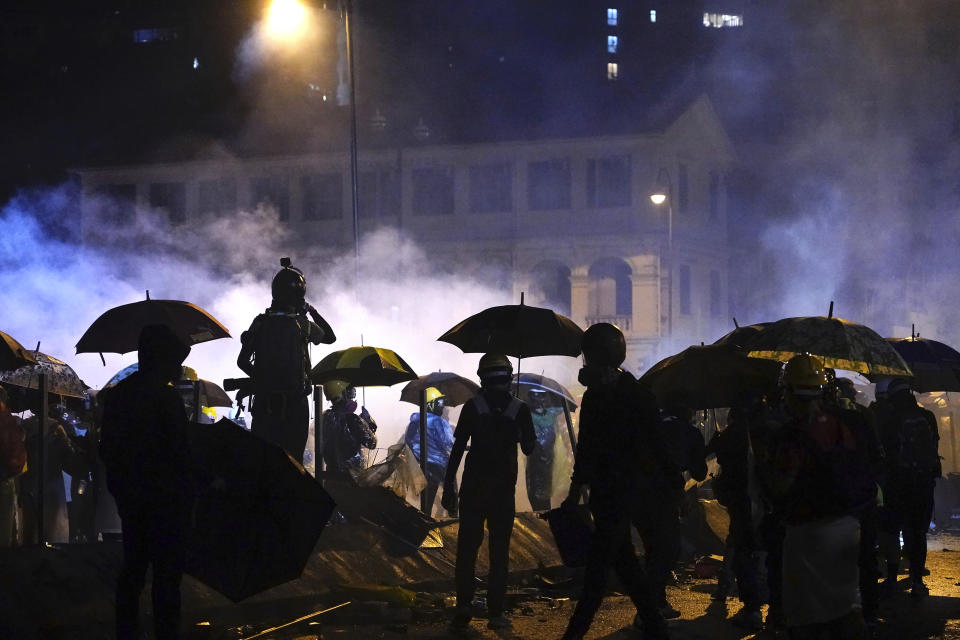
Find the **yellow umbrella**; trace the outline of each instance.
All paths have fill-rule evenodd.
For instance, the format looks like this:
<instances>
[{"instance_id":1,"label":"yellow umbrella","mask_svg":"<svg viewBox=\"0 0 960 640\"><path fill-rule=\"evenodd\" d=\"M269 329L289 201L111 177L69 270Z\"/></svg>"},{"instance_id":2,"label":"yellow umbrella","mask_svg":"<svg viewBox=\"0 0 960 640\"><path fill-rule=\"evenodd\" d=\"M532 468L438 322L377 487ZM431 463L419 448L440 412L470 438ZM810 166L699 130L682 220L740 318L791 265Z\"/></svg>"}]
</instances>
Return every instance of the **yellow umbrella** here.
<instances>
[{"instance_id":1,"label":"yellow umbrella","mask_svg":"<svg viewBox=\"0 0 960 640\"><path fill-rule=\"evenodd\" d=\"M368 346L356 346L334 352L323 358L312 370L311 379L317 385L333 380L341 380L355 386L388 386L401 382L415 380L418 376L413 370L400 356L390 349Z\"/></svg>"}]
</instances>

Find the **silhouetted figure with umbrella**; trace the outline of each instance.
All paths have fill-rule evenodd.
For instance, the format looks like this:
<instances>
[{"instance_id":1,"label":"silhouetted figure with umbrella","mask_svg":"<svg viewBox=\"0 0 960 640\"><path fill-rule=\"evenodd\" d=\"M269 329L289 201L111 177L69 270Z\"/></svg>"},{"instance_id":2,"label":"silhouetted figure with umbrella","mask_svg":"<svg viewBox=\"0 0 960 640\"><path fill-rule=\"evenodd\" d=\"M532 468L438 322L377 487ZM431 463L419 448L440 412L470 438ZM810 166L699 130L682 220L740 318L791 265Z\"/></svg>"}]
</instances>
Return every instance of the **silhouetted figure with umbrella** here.
<instances>
[{"instance_id":1,"label":"silhouetted figure with umbrella","mask_svg":"<svg viewBox=\"0 0 960 640\"><path fill-rule=\"evenodd\" d=\"M141 330L138 350L139 370L100 395L103 402L102 436L100 453L107 469L107 484L116 501L122 523L124 555L116 591L116 630L118 640L138 638L139 597L144 585L147 569L152 566L153 578L152 592L155 635L158 640L178 638L180 622L180 583L182 575L192 494L186 414L180 396L168 383L180 376L182 363L191 350L165 325L147 325Z\"/></svg>"},{"instance_id":2,"label":"silhouetted figure with umbrella","mask_svg":"<svg viewBox=\"0 0 960 640\"><path fill-rule=\"evenodd\" d=\"M336 338L331 327L305 299L306 281L302 272L291 265L290 258L282 258L282 268L271 281L272 303L266 311L255 318L250 327L241 337L242 346L237 362L239 368L252 378L253 400L251 410L253 417L251 428L254 434L282 447L298 462L302 462L309 430L309 410L308 395L313 391L310 377L311 367L308 344L332 344Z\"/></svg>"},{"instance_id":3,"label":"silhouetted figure with umbrella","mask_svg":"<svg viewBox=\"0 0 960 640\"><path fill-rule=\"evenodd\" d=\"M453 624L454 629L466 629L472 617L471 605L475 591L475 566L478 552L484 536L484 522L489 532L488 627L494 629L509 628L512 622L503 613L509 562L509 544L515 517L515 491L518 472L517 443L528 457L536 446L536 438L528 407L509 392L513 370L508 358L502 354L488 353L481 357L477 373L481 381L481 391L463 407L454 436L454 444L446 471L441 503L448 512L454 513L457 509L456 475L468 442L471 448L467 456L459 494L460 524L455 573L457 604Z\"/></svg>"}]
</instances>

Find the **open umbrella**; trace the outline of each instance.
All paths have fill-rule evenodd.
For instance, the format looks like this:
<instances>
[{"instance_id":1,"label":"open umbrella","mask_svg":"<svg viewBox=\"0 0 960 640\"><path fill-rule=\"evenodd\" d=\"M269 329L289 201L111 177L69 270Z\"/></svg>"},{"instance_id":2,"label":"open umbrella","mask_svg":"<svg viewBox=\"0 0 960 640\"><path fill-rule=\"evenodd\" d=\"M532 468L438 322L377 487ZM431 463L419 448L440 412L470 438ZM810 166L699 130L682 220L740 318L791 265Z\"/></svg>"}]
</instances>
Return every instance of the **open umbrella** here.
<instances>
[{"instance_id":1,"label":"open umbrella","mask_svg":"<svg viewBox=\"0 0 960 640\"><path fill-rule=\"evenodd\" d=\"M197 378L194 370L190 367L184 366L182 370L181 380L199 383L201 398L201 405L207 407L233 407L233 402L224 390L218 385L211 381ZM138 363L134 363L119 371L104 385L103 390L112 387L139 369Z\"/></svg>"},{"instance_id":2,"label":"open umbrella","mask_svg":"<svg viewBox=\"0 0 960 640\"><path fill-rule=\"evenodd\" d=\"M32 354L28 351L17 341L12 337L4 332L0 331L0 371L13 370L25 365L37 363Z\"/></svg>"},{"instance_id":3,"label":"open umbrella","mask_svg":"<svg viewBox=\"0 0 960 640\"><path fill-rule=\"evenodd\" d=\"M322 486L280 448L250 433L231 421L222 419L214 424L192 426L190 433L191 453L198 468L211 477L222 477L223 483L215 483L201 492L195 505L185 571L236 602L272 587L299 578L336 504Z\"/></svg>"},{"instance_id":4,"label":"open umbrella","mask_svg":"<svg viewBox=\"0 0 960 640\"><path fill-rule=\"evenodd\" d=\"M126 353L137 350L140 331L144 326L152 324L164 324L171 328L184 344L188 346L220 338L230 337L228 330L205 310L191 303L177 300L150 300L148 291L147 300L119 306L108 310L95 320L76 344L77 353Z\"/></svg>"},{"instance_id":5,"label":"open umbrella","mask_svg":"<svg viewBox=\"0 0 960 640\"><path fill-rule=\"evenodd\" d=\"M906 362L913 373L913 377L910 381L911 387L917 392L950 391L960 391L960 352L941 342L916 336L905 338L887 338L887 340Z\"/></svg>"},{"instance_id":6,"label":"open umbrella","mask_svg":"<svg viewBox=\"0 0 960 640\"><path fill-rule=\"evenodd\" d=\"M466 353L498 352L519 358L550 355L575 356L580 355L580 342L583 332L572 320L549 309L524 305L521 297L521 304L491 307L465 319L443 334L438 340L453 344Z\"/></svg>"},{"instance_id":7,"label":"open umbrella","mask_svg":"<svg viewBox=\"0 0 960 640\"><path fill-rule=\"evenodd\" d=\"M717 345L690 347L657 363L640 377L640 382L646 384L662 403L671 391L678 390L685 392L691 403L691 409L708 409L733 406L739 395L752 388L771 393L776 388L780 364L770 360L747 357L745 353L729 346Z\"/></svg>"},{"instance_id":8,"label":"open umbrella","mask_svg":"<svg viewBox=\"0 0 960 640\"><path fill-rule=\"evenodd\" d=\"M439 371L419 377L405 385L401 392L400 400L414 404L420 404L420 392L430 387L436 388L444 395L446 406L456 406L461 405L478 393L480 389L479 385L455 373Z\"/></svg>"},{"instance_id":9,"label":"open umbrella","mask_svg":"<svg viewBox=\"0 0 960 640\"><path fill-rule=\"evenodd\" d=\"M553 395L563 402L566 406L568 411L572 411L577 408L577 404L573 398L573 394L557 381L541 374L525 373L514 374L514 382L519 382L520 395L520 399L527 402L529 398L529 391L532 389L540 389Z\"/></svg>"},{"instance_id":10,"label":"open umbrella","mask_svg":"<svg viewBox=\"0 0 960 640\"><path fill-rule=\"evenodd\" d=\"M316 384L322 384L331 380L341 380L356 386L387 386L416 379L417 375L412 369L400 356L390 349L367 346L356 346L334 352L323 358L312 370L311 379Z\"/></svg>"},{"instance_id":11,"label":"open umbrella","mask_svg":"<svg viewBox=\"0 0 960 640\"><path fill-rule=\"evenodd\" d=\"M742 326L736 326L736 328L715 341L713 345L723 345L743 349L744 345L749 343L756 338L757 335L772 324L771 322L764 322Z\"/></svg>"},{"instance_id":12,"label":"open umbrella","mask_svg":"<svg viewBox=\"0 0 960 640\"><path fill-rule=\"evenodd\" d=\"M743 346L751 357L768 359L786 362L793 356L806 352L819 357L827 367L852 371L871 376L877 375L911 377L912 373L907 365L891 344L867 326L831 316L822 316L786 318L773 323L766 327Z\"/></svg>"},{"instance_id":13,"label":"open umbrella","mask_svg":"<svg viewBox=\"0 0 960 640\"><path fill-rule=\"evenodd\" d=\"M47 378L47 389L49 393L76 398L83 398L89 386L84 383L70 366L58 359L41 352L32 352L37 364L27 365L11 371L0 372L0 382L31 389L39 389L39 374L44 373Z\"/></svg>"}]
</instances>

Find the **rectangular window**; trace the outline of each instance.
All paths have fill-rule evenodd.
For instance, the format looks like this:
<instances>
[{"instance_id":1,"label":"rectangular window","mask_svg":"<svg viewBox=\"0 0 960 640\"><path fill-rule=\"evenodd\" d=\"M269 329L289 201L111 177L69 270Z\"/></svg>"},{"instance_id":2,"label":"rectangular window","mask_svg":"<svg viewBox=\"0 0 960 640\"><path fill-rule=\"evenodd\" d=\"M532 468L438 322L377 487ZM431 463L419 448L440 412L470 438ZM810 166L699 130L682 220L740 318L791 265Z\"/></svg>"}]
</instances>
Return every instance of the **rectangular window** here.
<instances>
[{"instance_id":1,"label":"rectangular window","mask_svg":"<svg viewBox=\"0 0 960 640\"><path fill-rule=\"evenodd\" d=\"M719 214L720 206L720 187L721 183L719 171L710 171L709 176L709 218L712 220L716 219Z\"/></svg>"},{"instance_id":2,"label":"rectangular window","mask_svg":"<svg viewBox=\"0 0 960 640\"><path fill-rule=\"evenodd\" d=\"M186 221L186 199L185 184L181 182L171 182L167 183L152 183L149 188L149 203L151 208L165 210L170 222L174 224L180 224Z\"/></svg>"},{"instance_id":3,"label":"rectangular window","mask_svg":"<svg viewBox=\"0 0 960 640\"><path fill-rule=\"evenodd\" d=\"M614 8L607 8L607 24L610 26L618 26L618 9Z\"/></svg>"},{"instance_id":4,"label":"rectangular window","mask_svg":"<svg viewBox=\"0 0 960 640\"><path fill-rule=\"evenodd\" d=\"M612 54L616 54L618 50L618 36L614 35L607 35L607 51Z\"/></svg>"},{"instance_id":5,"label":"rectangular window","mask_svg":"<svg viewBox=\"0 0 960 640\"><path fill-rule=\"evenodd\" d=\"M655 10L650 10L649 17L650 15L650 22L652 23L656 23L657 21L657 11Z\"/></svg>"},{"instance_id":6,"label":"rectangular window","mask_svg":"<svg viewBox=\"0 0 960 640\"><path fill-rule=\"evenodd\" d=\"M689 187L688 168L686 164L680 162L678 169L678 182L677 186L678 190L678 213L685 213L688 211L689 199Z\"/></svg>"},{"instance_id":7,"label":"rectangular window","mask_svg":"<svg viewBox=\"0 0 960 640\"><path fill-rule=\"evenodd\" d=\"M236 201L237 195L236 180L232 178L221 178L223 179L206 180L198 182L198 213L203 214L223 214L230 213L236 210Z\"/></svg>"},{"instance_id":8,"label":"rectangular window","mask_svg":"<svg viewBox=\"0 0 960 640\"><path fill-rule=\"evenodd\" d=\"M679 274L679 299L680 313L686 315L691 314L691 270L689 265L680 265L678 270Z\"/></svg>"},{"instance_id":9,"label":"rectangular window","mask_svg":"<svg viewBox=\"0 0 960 640\"><path fill-rule=\"evenodd\" d=\"M571 176L570 163L568 159L557 159L544 161L528 163L528 180L527 191L528 209L533 210L546 210L569 209L571 205Z\"/></svg>"},{"instance_id":10,"label":"rectangular window","mask_svg":"<svg viewBox=\"0 0 960 640\"><path fill-rule=\"evenodd\" d=\"M341 173L329 173L325 174L314 174L301 176L300 180L302 195L302 220L324 220L339 219L343 217L343 181Z\"/></svg>"},{"instance_id":11,"label":"rectangular window","mask_svg":"<svg viewBox=\"0 0 960 640\"><path fill-rule=\"evenodd\" d=\"M136 184L111 184L98 189L96 193L107 200L103 203L102 220L109 226L123 226L131 224L135 220L136 212Z\"/></svg>"},{"instance_id":12,"label":"rectangular window","mask_svg":"<svg viewBox=\"0 0 960 640\"><path fill-rule=\"evenodd\" d=\"M469 187L470 211L474 213L509 212L513 210L512 177L512 166L508 163L498 163L500 164L478 165L469 167Z\"/></svg>"},{"instance_id":13,"label":"rectangular window","mask_svg":"<svg viewBox=\"0 0 960 640\"><path fill-rule=\"evenodd\" d=\"M619 73L618 64L613 62L608 62L607 67L607 80L614 80L618 79Z\"/></svg>"},{"instance_id":14,"label":"rectangular window","mask_svg":"<svg viewBox=\"0 0 960 640\"><path fill-rule=\"evenodd\" d=\"M715 318L723 316L721 281L720 272L715 270L710 270L710 315Z\"/></svg>"},{"instance_id":15,"label":"rectangular window","mask_svg":"<svg viewBox=\"0 0 960 640\"><path fill-rule=\"evenodd\" d=\"M631 202L631 157L626 155L588 160L586 182L587 202L589 206L601 208L630 206Z\"/></svg>"},{"instance_id":16,"label":"rectangular window","mask_svg":"<svg viewBox=\"0 0 960 640\"><path fill-rule=\"evenodd\" d=\"M363 217L386 217L399 215L400 205L400 182L396 171L387 169L376 169L362 172L359 177L358 189L359 193L359 214Z\"/></svg>"},{"instance_id":17,"label":"rectangular window","mask_svg":"<svg viewBox=\"0 0 960 640\"><path fill-rule=\"evenodd\" d=\"M720 28L743 27L743 15L737 15L714 13L707 12L703 14L703 25L706 27Z\"/></svg>"},{"instance_id":18,"label":"rectangular window","mask_svg":"<svg viewBox=\"0 0 960 640\"><path fill-rule=\"evenodd\" d=\"M288 180L286 176L265 176L251 179L250 183L251 195L251 203L254 207L263 206L271 208L275 210L280 221L289 221L289 195Z\"/></svg>"},{"instance_id":19,"label":"rectangular window","mask_svg":"<svg viewBox=\"0 0 960 640\"><path fill-rule=\"evenodd\" d=\"M413 186L413 206L415 215L452 215L454 211L454 173L452 167L430 167L414 169L412 174Z\"/></svg>"}]
</instances>

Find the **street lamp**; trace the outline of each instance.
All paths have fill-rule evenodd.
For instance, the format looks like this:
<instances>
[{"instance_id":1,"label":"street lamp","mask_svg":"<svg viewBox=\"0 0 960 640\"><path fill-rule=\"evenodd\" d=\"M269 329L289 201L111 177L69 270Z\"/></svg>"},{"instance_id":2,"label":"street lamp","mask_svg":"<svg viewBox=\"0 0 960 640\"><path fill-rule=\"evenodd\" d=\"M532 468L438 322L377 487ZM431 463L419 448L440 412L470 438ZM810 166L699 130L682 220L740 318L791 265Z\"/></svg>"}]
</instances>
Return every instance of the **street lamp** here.
<instances>
[{"instance_id":1,"label":"street lamp","mask_svg":"<svg viewBox=\"0 0 960 640\"><path fill-rule=\"evenodd\" d=\"M349 104L350 112L350 164L351 198L354 242L355 272L355 293L359 282L360 259L359 254L359 240L360 234L359 221L357 120L352 25L352 0L339 0L339 9L344 22L345 50L347 77L349 91L348 96L343 96L338 88L338 101L340 105ZM264 24L266 35L272 42L286 45L299 44L309 41L304 37L309 29L310 11L307 5L298 0L272 0L267 8Z\"/></svg>"},{"instance_id":2,"label":"street lamp","mask_svg":"<svg viewBox=\"0 0 960 640\"><path fill-rule=\"evenodd\" d=\"M668 208L667 223L667 261L668 283L668 312L667 335L672 339L672 322L673 318L672 307L673 293L672 289L673 257L673 229L672 182L667 168L662 167L658 170L656 187L649 197L652 203L657 206L661 206L666 202Z\"/></svg>"}]
</instances>

